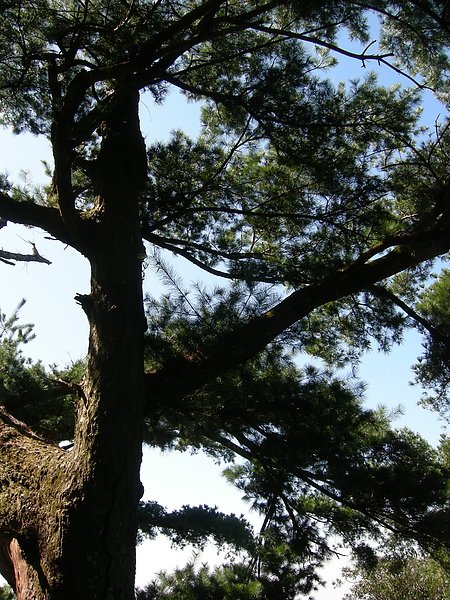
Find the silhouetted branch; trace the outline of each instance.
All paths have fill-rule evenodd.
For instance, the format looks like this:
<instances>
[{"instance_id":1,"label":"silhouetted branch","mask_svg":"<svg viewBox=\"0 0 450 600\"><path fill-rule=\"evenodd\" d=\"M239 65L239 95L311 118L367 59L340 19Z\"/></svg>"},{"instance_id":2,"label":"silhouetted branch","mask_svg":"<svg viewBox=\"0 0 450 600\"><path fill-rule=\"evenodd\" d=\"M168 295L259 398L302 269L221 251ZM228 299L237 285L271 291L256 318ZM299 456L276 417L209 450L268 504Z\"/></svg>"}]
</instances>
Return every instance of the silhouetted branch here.
<instances>
[{"instance_id":1,"label":"silhouetted branch","mask_svg":"<svg viewBox=\"0 0 450 600\"><path fill-rule=\"evenodd\" d=\"M35 244L30 242L33 249L32 254L28 254L14 253L10 252L0 249L0 261L6 264L13 265L17 262L38 262L47 264L51 264L51 261L40 255L36 248Z\"/></svg>"}]
</instances>

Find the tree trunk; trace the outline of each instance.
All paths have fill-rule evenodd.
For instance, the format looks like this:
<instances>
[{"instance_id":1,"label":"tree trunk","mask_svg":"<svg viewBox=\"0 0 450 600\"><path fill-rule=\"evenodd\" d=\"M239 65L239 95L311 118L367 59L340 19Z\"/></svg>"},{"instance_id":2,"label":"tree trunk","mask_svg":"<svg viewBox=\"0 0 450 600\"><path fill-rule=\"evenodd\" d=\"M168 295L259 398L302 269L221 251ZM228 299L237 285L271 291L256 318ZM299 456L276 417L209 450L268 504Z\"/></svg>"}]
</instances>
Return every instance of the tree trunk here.
<instances>
[{"instance_id":1,"label":"tree trunk","mask_svg":"<svg viewBox=\"0 0 450 600\"><path fill-rule=\"evenodd\" d=\"M0 514L5 514L5 502L14 500L19 508L9 519L9 523L0 522L3 531L8 528L11 532L1 545L0 559L9 574L19 600L80 600L131 600L134 596L136 529L136 508L142 493L139 472L141 460L144 400L143 371L143 345L144 323L142 288L142 261L143 251L139 221L138 198L146 173L145 146L139 129L137 93L123 95L106 121L101 149L95 165L96 206L78 227L77 234L91 265L91 293L77 297L89 320L90 334L87 372L78 401L74 450L67 452L27 437L26 466L14 452L27 434L11 426L0 424L0 442L3 449L9 434L12 467L5 473L0 472L1 491L6 490L7 498L0 495ZM25 479L24 495L19 489Z\"/></svg>"}]
</instances>

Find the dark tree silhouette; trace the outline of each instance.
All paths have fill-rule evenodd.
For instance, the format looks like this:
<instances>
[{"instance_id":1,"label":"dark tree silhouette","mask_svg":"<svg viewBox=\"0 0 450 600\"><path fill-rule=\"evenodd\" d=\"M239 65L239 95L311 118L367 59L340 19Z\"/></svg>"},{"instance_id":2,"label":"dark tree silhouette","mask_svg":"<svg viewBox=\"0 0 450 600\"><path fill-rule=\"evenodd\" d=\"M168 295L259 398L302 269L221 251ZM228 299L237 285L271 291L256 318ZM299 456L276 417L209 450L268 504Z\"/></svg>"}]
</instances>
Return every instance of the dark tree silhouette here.
<instances>
[{"instance_id":1,"label":"dark tree silhouette","mask_svg":"<svg viewBox=\"0 0 450 600\"><path fill-rule=\"evenodd\" d=\"M333 363L345 361L345 348L365 348L371 335L383 344L406 323L381 286L403 298L414 297L431 261L449 251L450 243L448 157L448 129L439 123L428 136L417 126L420 87L446 101L447 89L449 14L445 2L339 2L259 2L236 0L34 0L2 3L0 78L1 121L19 134L28 131L49 139L54 161L51 185L37 196L22 194L1 178L0 219L39 228L86 256L91 266L91 293L76 297L90 324L89 351L83 379L68 380L63 395L74 395L74 449L69 453L58 447L30 411L25 389L12 392L5 383L0 416L0 568L21 599L132 599L138 514L150 526L184 532L179 517L138 504L143 490L138 477L143 442L165 446L181 443L207 447L212 454L239 454L248 461L229 475L266 513L265 543L252 551L271 577L295 582L313 579L310 570L298 565L320 563L330 551L316 524L319 518L352 541L381 525L397 529L431 547L442 538L438 525L445 496L445 474L431 450L411 434L394 434L383 417L362 410L354 393L341 382L294 368L288 352L292 347L321 356ZM139 123L139 98L144 90L162 103L172 86L203 104L203 129L197 141L176 132L169 143L146 148ZM201 293L195 306L182 291L143 305L142 270L146 256L179 287L155 249L170 251L231 283L227 289ZM402 77L410 89L380 87L374 76L335 87L325 76L338 56L384 67ZM17 345L4 346L13 374L24 373ZM31 255L0 254L1 261L44 260L36 248ZM379 49L370 41L370 26L380 16ZM360 41L361 52L345 42L346 35ZM223 524L217 514L205 508L203 516ZM66 411L67 401L44 409ZM47 383L47 398L58 393Z\"/></svg>"}]
</instances>

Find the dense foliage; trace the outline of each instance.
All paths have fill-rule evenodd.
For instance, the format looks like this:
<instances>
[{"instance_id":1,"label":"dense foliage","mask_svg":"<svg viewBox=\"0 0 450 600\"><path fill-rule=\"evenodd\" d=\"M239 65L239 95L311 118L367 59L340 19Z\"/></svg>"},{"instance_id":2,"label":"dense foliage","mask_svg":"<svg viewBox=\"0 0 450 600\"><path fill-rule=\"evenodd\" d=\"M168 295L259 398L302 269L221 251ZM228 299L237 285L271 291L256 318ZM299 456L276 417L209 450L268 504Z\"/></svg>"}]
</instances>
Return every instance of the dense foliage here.
<instances>
[{"instance_id":1,"label":"dense foliage","mask_svg":"<svg viewBox=\"0 0 450 600\"><path fill-rule=\"evenodd\" d=\"M445 269L436 280L423 293L418 304L418 309L423 319L418 325L426 332L424 344L424 352L419 361L415 366L416 378L426 389L431 390L424 398L424 402L439 411L446 420L450 419L449 407L450 361L450 346L448 305L450 296L450 272Z\"/></svg>"}]
</instances>

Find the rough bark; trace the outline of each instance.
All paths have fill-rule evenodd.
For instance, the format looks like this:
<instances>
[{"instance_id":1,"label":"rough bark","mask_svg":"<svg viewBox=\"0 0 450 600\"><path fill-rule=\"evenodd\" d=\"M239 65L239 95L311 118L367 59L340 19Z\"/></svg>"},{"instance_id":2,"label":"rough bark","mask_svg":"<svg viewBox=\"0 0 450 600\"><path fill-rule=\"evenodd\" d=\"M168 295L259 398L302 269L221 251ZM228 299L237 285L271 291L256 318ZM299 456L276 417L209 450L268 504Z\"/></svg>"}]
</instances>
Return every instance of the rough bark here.
<instances>
[{"instance_id":1,"label":"rough bark","mask_svg":"<svg viewBox=\"0 0 450 600\"><path fill-rule=\"evenodd\" d=\"M85 598L92 600L131 600L134 596L136 526L136 508L142 492L139 476L141 458L143 418L143 343L144 323L142 289L142 244L139 225L138 194L145 177L146 155L138 120L138 93L125 93L109 118L96 164L96 206L89 218L74 230L74 236L83 247L91 263L91 293L78 299L90 323L89 357L87 373L77 405L74 451L66 452L39 439L4 413L0 417L0 443L4 457L0 464L0 528L2 532L0 567L7 575L20 600L67 600ZM95 236L90 235L95 222Z\"/></svg>"}]
</instances>

